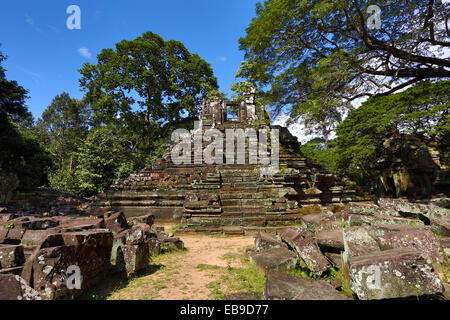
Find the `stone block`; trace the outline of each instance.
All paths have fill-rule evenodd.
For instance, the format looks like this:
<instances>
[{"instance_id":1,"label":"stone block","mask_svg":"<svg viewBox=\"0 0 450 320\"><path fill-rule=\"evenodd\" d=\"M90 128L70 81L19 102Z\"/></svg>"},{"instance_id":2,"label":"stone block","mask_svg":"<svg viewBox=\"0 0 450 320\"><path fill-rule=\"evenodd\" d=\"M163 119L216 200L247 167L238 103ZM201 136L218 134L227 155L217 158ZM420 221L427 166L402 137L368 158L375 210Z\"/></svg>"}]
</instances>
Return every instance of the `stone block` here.
<instances>
[{"instance_id":1,"label":"stone block","mask_svg":"<svg viewBox=\"0 0 450 320\"><path fill-rule=\"evenodd\" d=\"M291 270L295 268L298 262L298 257L295 253L284 247L278 248L272 248L265 251L261 252L254 253L250 255L250 260L255 264L262 270L266 272L270 270L275 270L284 271Z\"/></svg>"},{"instance_id":2,"label":"stone block","mask_svg":"<svg viewBox=\"0 0 450 320\"><path fill-rule=\"evenodd\" d=\"M350 286L353 292L362 300L403 298L442 293L444 288L438 276L434 271L432 264L428 262L426 257L420 251L409 248L399 248L378 252L376 252L365 255L351 257L348 261L348 268L350 279Z\"/></svg>"},{"instance_id":3,"label":"stone block","mask_svg":"<svg viewBox=\"0 0 450 320\"><path fill-rule=\"evenodd\" d=\"M259 231L255 239L255 244L257 251L261 252L272 248L285 247L287 246L283 243L276 237L272 235L262 231Z\"/></svg>"},{"instance_id":4,"label":"stone block","mask_svg":"<svg viewBox=\"0 0 450 320\"><path fill-rule=\"evenodd\" d=\"M323 252L339 253L344 251L343 229L336 229L334 230L325 230L318 232L316 239L318 245Z\"/></svg>"},{"instance_id":5,"label":"stone block","mask_svg":"<svg viewBox=\"0 0 450 320\"><path fill-rule=\"evenodd\" d=\"M22 245L0 245L0 269L7 268L12 268L22 266L25 262L24 250Z\"/></svg>"},{"instance_id":6,"label":"stone block","mask_svg":"<svg viewBox=\"0 0 450 320\"><path fill-rule=\"evenodd\" d=\"M16 275L12 275L0 274L0 300L42 300L42 299L37 291L27 285L27 283L20 276Z\"/></svg>"},{"instance_id":7,"label":"stone block","mask_svg":"<svg viewBox=\"0 0 450 320\"><path fill-rule=\"evenodd\" d=\"M316 280L309 278L300 277L284 273L274 271L270 271L267 275L264 289L263 298L266 300L351 300L347 297L339 294L334 288L334 287L327 282L322 280Z\"/></svg>"}]
</instances>

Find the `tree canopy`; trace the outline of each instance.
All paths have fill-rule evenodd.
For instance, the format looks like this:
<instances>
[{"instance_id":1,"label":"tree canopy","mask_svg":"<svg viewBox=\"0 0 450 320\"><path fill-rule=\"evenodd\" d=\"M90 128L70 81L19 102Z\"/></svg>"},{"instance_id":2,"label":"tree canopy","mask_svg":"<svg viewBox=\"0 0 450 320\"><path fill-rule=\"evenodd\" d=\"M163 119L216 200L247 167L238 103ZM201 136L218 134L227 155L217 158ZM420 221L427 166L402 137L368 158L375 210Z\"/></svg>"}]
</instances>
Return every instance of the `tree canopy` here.
<instances>
[{"instance_id":1,"label":"tree canopy","mask_svg":"<svg viewBox=\"0 0 450 320\"><path fill-rule=\"evenodd\" d=\"M51 160L49 156L43 149L37 140L22 133L20 128L32 125L32 117L25 104L27 98L28 91L21 86L15 81L6 79L5 70L1 64L6 58L0 51L0 157L0 189L4 192L8 193L13 189L17 187L24 189L32 189L46 183L48 170L51 164ZM10 186L3 186L4 182Z\"/></svg>"},{"instance_id":2,"label":"tree canopy","mask_svg":"<svg viewBox=\"0 0 450 320\"><path fill-rule=\"evenodd\" d=\"M81 86L86 92L86 96L95 113L94 119L100 122L106 123L114 121L119 117L135 121L135 116L142 117L142 121L145 125L148 140L152 149L151 142L161 137L154 137L156 128L167 122L175 122L180 120L184 117L193 117L199 114L201 103L201 99L209 90L217 89L217 81L209 64L197 54L190 53L181 42L172 40L164 41L162 37L151 32L147 32L132 41L124 40L116 44L116 49L104 49L98 56L98 65L86 63L80 71L82 77L80 81ZM135 106L140 107L136 112Z\"/></svg>"},{"instance_id":3,"label":"tree canopy","mask_svg":"<svg viewBox=\"0 0 450 320\"><path fill-rule=\"evenodd\" d=\"M343 119L343 115L353 108L348 102L367 96L387 95L425 79L441 79L450 77L450 62L448 58L449 36L448 22L450 7L441 1L428 0L392 1L377 4L381 10L381 28L369 28L368 22L372 17L368 7L374 2L366 0L268 0L257 5L256 16L247 29L246 36L239 40L241 49L245 51L246 61L239 75L252 80L265 90L265 100L279 111L287 105L292 106L291 116L293 120L302 117L307 126L313 129L327 139L329 134Z\"/></svg>"},{"instance_id":4,"label":"tree canopy","mask_svg":"<svg viewBox=\"0 0 450 320\"><path fill-rule=\"evenodd\" d=\"M348 175L357 180L366 179L372 180L377 176L376 164L383 152L383 142L387 134L394 132L401 134L411 135L416 137L438 143L447 160L450 149L450 81L444 81L436 82L424 81L404 91L386 96L372 97L362 104L358 109L351 111L348 117L336 128L337 138L325 145L323 140L314 140L302 147L306 155L335 171Z\"/></svg>"},{"instance_id":5,"label":"tree canopy","mask_svg":"<svg viewBox=\"0 0 450 320\"><path fill-rule=\"evenodd\" d=\"M68 93L64 92L62 94L55 96L51 103L43 113L41 117L36 123L37 131L40 140L49 152L57 159L58 169L62 169L64 166L73 167L73 157L72 153L79 147L88 134L89 126L90 109L85 101L71 98Z\"/></svg>"}]
</instances>

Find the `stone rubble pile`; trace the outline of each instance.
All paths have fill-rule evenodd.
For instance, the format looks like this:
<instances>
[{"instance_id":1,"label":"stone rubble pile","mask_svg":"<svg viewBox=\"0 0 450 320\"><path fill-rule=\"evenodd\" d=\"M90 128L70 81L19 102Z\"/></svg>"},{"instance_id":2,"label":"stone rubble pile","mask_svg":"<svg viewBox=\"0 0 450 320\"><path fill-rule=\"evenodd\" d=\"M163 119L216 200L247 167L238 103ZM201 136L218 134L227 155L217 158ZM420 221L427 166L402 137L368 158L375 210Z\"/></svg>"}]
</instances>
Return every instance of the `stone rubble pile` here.
<instances>
[{"instance_id":1,"label":"stone rubble pile","mask_svg":"<svg viewBox=\"0 0 450 320\"><path fill-rule=\"evenodd\" d=\"M266 280L263 299L337 300L354 298L362 300L428 297L445 294L449 292L450 209L434 205L443 201L428 205L412 203L402 199L379 199L377 204L349 202L342 210L328 211L303 216L301 225L272 230L260 231L255 238L255 248L246 250L250 259L266 276ZM347 282L349 289L346 295L342 292L343 281ZM341 280L335 277L337 273L343 276Z\"/></svg>"},{"instance_id":2,"label":"stone rubble pile","mask_svg":"<svg viewBox=\"0 0 450 320\"><path fill-rule=\"evenodd\" d=\"M156 255L164 251L178 250L184 247L183 242L178 238L164 232L163 227L153 225L154 219L152 215L143 216L127 220L122 212L109 211L101 215L93 216L73 216L57 215L49 217L42 214L33 215L28 211L25 215L22 211L11 212L10 208L0 208L0 299L61 299L78 297L87 290L98 284L110 273L116 272L125 277L131 277L148 266L152 255ZM79 269L81 287L71 286L75 282L73 266Z\"/></svg>"}]
</instances>

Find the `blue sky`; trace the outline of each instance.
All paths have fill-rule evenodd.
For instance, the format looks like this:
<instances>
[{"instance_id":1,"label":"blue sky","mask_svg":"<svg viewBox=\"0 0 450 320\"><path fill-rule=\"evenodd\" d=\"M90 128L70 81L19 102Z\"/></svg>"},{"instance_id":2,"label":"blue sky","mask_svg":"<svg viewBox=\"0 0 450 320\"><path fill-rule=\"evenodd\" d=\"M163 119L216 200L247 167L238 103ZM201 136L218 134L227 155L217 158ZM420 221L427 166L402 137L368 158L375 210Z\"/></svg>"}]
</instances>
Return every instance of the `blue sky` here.
<instances>
[{"instance_id":1,"label":"blue sky","mask_svg":"<svg viewBox=\"0 0 450 320\"><path fill-rule=\"evenodd\" d=\"M116 43L124 39L132 40L146 31L151 31L160 35L166 40L172 39L182 41L191 52L196 52L212 65L222 91L228 92L237 70L243 58L243 52L238 50L238 39L245 35L245 29L255 15L255 5L258 0L167 0L163 1L147 0L104 0L86 1L42 0L38 1L8 0L3 2L0 14L0 50L9 57L3 65L7 70L7 79L16 81L29 91L28 108L37 119L56 95L66 90L74 98L81 98L83 94L79 88L78 80L80 76L78 72L84 62L95 63L97 54L104 48L113 48ZM81 30L69 30L66 26L66 20L70 15L65 12L69 5L78 5L81 10Z\"/></svg>"}]
</instances>

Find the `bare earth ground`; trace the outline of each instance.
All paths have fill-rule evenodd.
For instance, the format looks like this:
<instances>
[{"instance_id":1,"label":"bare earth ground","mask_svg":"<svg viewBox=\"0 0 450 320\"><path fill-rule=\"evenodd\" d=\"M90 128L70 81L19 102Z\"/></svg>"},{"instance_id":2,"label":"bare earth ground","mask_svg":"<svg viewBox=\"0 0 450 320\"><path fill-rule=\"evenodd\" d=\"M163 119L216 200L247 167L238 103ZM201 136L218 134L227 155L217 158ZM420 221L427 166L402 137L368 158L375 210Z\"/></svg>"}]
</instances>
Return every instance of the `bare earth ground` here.
<instances>
[{"instance_id":1,"label":"bare earth ground","mask_svg":"<svg viewBox=\"0 0 450 320\"><path fill-rule=\"evenodd\" d=\"M186 299L192 300L219 299L223 298L223 294L241 291L262 291L264 280L256 268L249 263L244 254L245 247L253 244L255 237L228 237L216 235L180 235L187 250L178 252L163 254L152 259L150 268L143 274L126 282L122 281L110 281L106 287L100 288L93 294L95 298L102 298L114 300L144 300L155 299L159 300ZM170 230L170 226L165 226L166 230Z\"/></svg>"}]
</instances>

